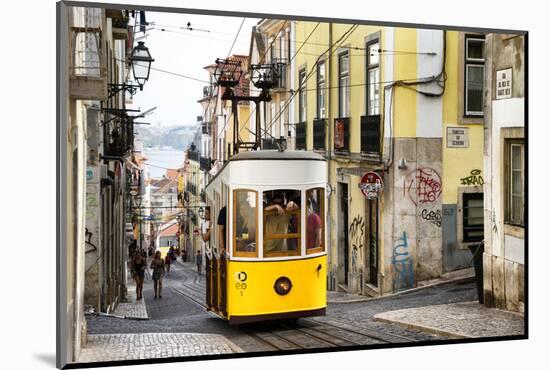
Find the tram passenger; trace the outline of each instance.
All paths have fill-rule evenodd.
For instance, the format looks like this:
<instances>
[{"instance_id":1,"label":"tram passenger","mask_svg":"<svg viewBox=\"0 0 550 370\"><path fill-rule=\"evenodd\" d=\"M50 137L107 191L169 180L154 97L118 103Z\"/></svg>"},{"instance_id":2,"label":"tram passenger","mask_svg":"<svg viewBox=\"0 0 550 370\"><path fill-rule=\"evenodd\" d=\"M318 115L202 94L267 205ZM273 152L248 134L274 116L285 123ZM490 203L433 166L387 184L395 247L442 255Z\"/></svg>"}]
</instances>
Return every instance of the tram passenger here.
<instances>
[{"instance_id":1,"label":"tram passenger","mask_svg":"<svg viewBox=\"0 0 550 370\"><path fill-rule=\"evenodd\" d=\"M320 247L321 245L322 221L319 215L318 206L314 199L310 198L308 200L307 214L306 225L306 248L308 249Z\"/></svg>"},{"instance_id":2,"label":"tram passenger","mask_svg":"<svg viewBox=\"0 0 550 370\"><path fill-rule=\"evenodd\" d=\"M288 233L290 220L292 215L284 211L291 211L299 208L297 204L291 201L284 208L283 200L280 195L275 195L271 200L270 205L264 208L264 212L268 212L265 219L265 235L283 235ZM264 250L267 252L284 251L287 246L284 239L267 239L264 244Z\"/></svg>"},{"instance_id":3,"label":"tram passenger","mask_svg":"<svg viewBox=\"0 0 550 370\"><path fill-rule=\"evenodd\" d=\"M226 236L226 221L227 215L226 206L225 206L220 209L220 211L218 217L217 224L219 227L219 237L220 253L225 253L226 245L226 240L225 242Z\"/></svg>"}]
</instances>

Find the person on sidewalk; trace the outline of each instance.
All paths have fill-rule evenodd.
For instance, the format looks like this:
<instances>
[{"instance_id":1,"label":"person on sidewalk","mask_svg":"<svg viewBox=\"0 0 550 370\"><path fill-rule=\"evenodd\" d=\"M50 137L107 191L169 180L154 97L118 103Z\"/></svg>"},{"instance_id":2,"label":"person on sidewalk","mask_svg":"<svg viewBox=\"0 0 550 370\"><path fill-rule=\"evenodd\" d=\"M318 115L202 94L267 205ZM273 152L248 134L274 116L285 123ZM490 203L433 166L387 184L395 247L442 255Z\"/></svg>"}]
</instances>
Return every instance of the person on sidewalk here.
<instances>
[{"instance_id":1,"label":"person on sidewalk","mask_svg":"<svg viewBox=\"0 0 550 370\"><path fill-rule=\"evenodd\" d=\"M161 251L156 251L154 258L151 263L150 267L153 271L152 276L154 287L155 298L162 298L162 281L165 270L164 262L161 256Z\"/></svg>"},{"instance_id":2,"label":"person on sidewalk","mask_svg":"<svg viewBox=\"0 0 550 370\"><path fill-rule=\"evenodd\" d=\"M171 262L172 262L172 258L170 254L171 253L167 253L164 260L166 269L166 274L169 274L170 270Z\"/></svg>"},{"instance_id":3,"label":"person on sidewalk","mask_svg":"<svg viewBox=\"0 0 550 370\"><path fill-rule=\"evenodd\" d=\"M197 250L196 258L197 270L199 275L201 275L202 261L202 255L200 250L201 249Z\"/></svg>"},{"instance_id":4,"label":"person on sidewalk","mask_svg":"<svg viewBox=\"0 0 550 370\"><path fill-rule=\"evenodd\" d=\"M133 275L136 285L136 299L138 300L142 299L142 295L144 278L146 266L146 262L141 253L138 253L134 255L132 263L132 271Z\"/></svg>"}]
</instances>

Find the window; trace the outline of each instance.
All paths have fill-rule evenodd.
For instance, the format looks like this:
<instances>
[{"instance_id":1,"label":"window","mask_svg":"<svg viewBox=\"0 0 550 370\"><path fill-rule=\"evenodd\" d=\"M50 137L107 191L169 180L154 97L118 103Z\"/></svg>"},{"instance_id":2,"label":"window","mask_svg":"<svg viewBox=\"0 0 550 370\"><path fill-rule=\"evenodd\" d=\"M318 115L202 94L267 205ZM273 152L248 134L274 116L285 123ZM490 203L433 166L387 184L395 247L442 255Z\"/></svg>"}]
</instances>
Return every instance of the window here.
<instances>
[{"instance_id":1,"label":"window","mask_svg":"<svg viewBox=\"0 0 550 370\"><path fill-rule=\"evenodd\" d=\"M350 86L349 85L349 53L347 51L339 55L339 85L338 89L339 93L339 117L349 117Z\"/></svg>"},{"instance_id":2,"label":"window","mask_svg":"<svg viewBox=\"0 0 550 370\"><path fill-rule=\"evenodd\" d=\"M366 45L367 53L367 115L380 115L380 83L379 48L380 48L378 39L370 42Z\"/></svg>"},{"instance_id":3,"label":"window","mask_svg":"<svg viewBox=\"0 0 550 370\"><path fill-rule=\"evenodd\" d=\"M465 85L464 89L465 99L465 116L483 116L483 96L484 74L484 65L485 61L484 48L484 38L480 36L466 36L465 41Z\"/></svg>"},{"instance_id":4,"label":"window","mask_svg":"<svg viewBox=\"0 0 550 370\"><path fill-rule=\"evenodd\" d=\"M273 190L264 192L263 217L264 228L263 252L264 257L299 256L301 249L301 192L298 190Z\"/></svg>"},{"instance_id":5,"label":"window","mask_svg":"<svg viewBox=\"0 0 550 370\"><path fill-rule=\"evenodd\" d=\"M306 218L306 254L318 253L324 251L325 244L324 239L324 188L315 188L306 191L306 205L307 209Z\"/></svg>"},{"instance_id":6,"label":"window","mask_svg":"<svg viewBox=\"0 0 550 370\"><path fill-rule=\"evenodd\" d=\"M234 251L233 255L245 257L257 257L257 209L258 197L257 192L243 189L234 190L234 216L233 221L234 247Z\"/></svg>"},{"instance_id":7,"label":"window","mask_svg":"<svg viewBox=\"0 0 550 370\"><path fill-rule=\"evenodd\" d=\"M326 93L326 65L324 61L318 63L317 68L317 118L321 119L326 117L326 101L325 97Z\"/></svg>"},{"instance_id":8,"label":"window","mask_svg":"<svg viewBox=\"0 0 550 370\"><path fill-rule=\"evenodd\" d=\"M475 242L482 241L484 236L483 199L483 193L463 193L463 242Z\"/></svg>"},{"instance_id":9,"label":"window","mask_svg":"<svg viewBox=\"0 0 550 370\"><path fill-rule=\"evenodd\" d=\"M299 122L305 122L307 121L307 117L306 92L306 71L304 70L300 70L299 75Z\"/></svg>"},{"instance_id":10,"label":"window","mask_svg":"<svg viewBox=\"0 0 550 370\"><path fill-rule=\"evenodd\" d=\"M522 140L507 140L506 150L507 154L507 193L506 205L507 207L506 218L508 223L520 226L524 226L524 153L524 144Z\"/></svg>"}]
</instances>

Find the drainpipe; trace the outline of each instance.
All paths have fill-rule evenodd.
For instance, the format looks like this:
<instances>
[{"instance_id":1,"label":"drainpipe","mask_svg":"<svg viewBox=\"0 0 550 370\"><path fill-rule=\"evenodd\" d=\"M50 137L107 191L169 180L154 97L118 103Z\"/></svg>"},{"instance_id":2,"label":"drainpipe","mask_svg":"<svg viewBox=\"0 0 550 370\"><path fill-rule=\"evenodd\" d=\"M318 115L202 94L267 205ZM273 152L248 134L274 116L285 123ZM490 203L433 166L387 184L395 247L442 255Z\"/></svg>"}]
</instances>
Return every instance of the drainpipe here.
<instances>
[{"instance_id":1,"label":"drainpipe","mask_svg":"<svg viewBox=\"0 0 550 370\"><path fill-rule=\"evenodd\" d=\"M327 83L328 91L328 129L329 133L326 153L328 158L327 171L328 172L327 177L330 188L332 189L332 185L330 183L332 150L331 152L332 138L333 133L332 130L332 109L331 111L332 101L331 102L332 94L331 83L332 75L332 60L331 53L329 53L328 70L328 79ZM330 202L331 198L329 198L327 204L327 210L326 210L328 217L327 237L328 241L327 245L331 245L331 211ZM332 48L333 39L332 35L333 31L333 25L332 21L329 25L329 48ZM329 271L333 272L331 265ZM330 261L333 262L331 255ZM331 197L333 195L331 190ZM332 248L330 252L332 253Z\"/></svg>"}]
</instances>

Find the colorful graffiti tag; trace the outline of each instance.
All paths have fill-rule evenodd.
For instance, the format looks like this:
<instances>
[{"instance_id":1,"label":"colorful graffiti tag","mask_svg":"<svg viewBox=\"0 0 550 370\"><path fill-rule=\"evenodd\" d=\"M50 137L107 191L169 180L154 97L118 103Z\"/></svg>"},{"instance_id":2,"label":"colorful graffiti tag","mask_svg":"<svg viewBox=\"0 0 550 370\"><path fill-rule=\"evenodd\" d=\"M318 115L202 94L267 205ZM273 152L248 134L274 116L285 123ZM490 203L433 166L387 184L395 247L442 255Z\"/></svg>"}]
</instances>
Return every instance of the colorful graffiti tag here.
<instances>
[{"instance_id":1,"label":"colorful graffiti tag","mask_svg":"<svg viewBox=\"0 0 550 370\"><path fill-rule=\"evenodd\" d=\"M413 287L414 285L414 281L413 262L409 254L408 250L407 233L404 231L401 238L397 239L397 243L393 250L392 258L393 274L393 292Z\"/></svg>"},{"instance_id":2,"label":"colorful graffiti tag","mask_svg":"<svg viewBox=\"0 0 550 370\"><path fill-rule=\"evenodd\" d=\"M482 186L484 183L483 177L481 175L481 170L477 169L473 169L472 171L471 169L470 175L466 177L460 179L461 183L461 185L474 186Z\"/></svg>"},{"instance_id":3,"label":"colorful graffiti tag","mask_svg":"<svg viewBox=\"0 0 550 370\"><path fill-rule=\"evenodd\" d=\"M440 175L433 168L425 167L420 167L408 174L404 181L404 194L408 195L411 200L415 205L433 203L438 200L442 192L441 179Z\"/></svg>"}]
</instances>

